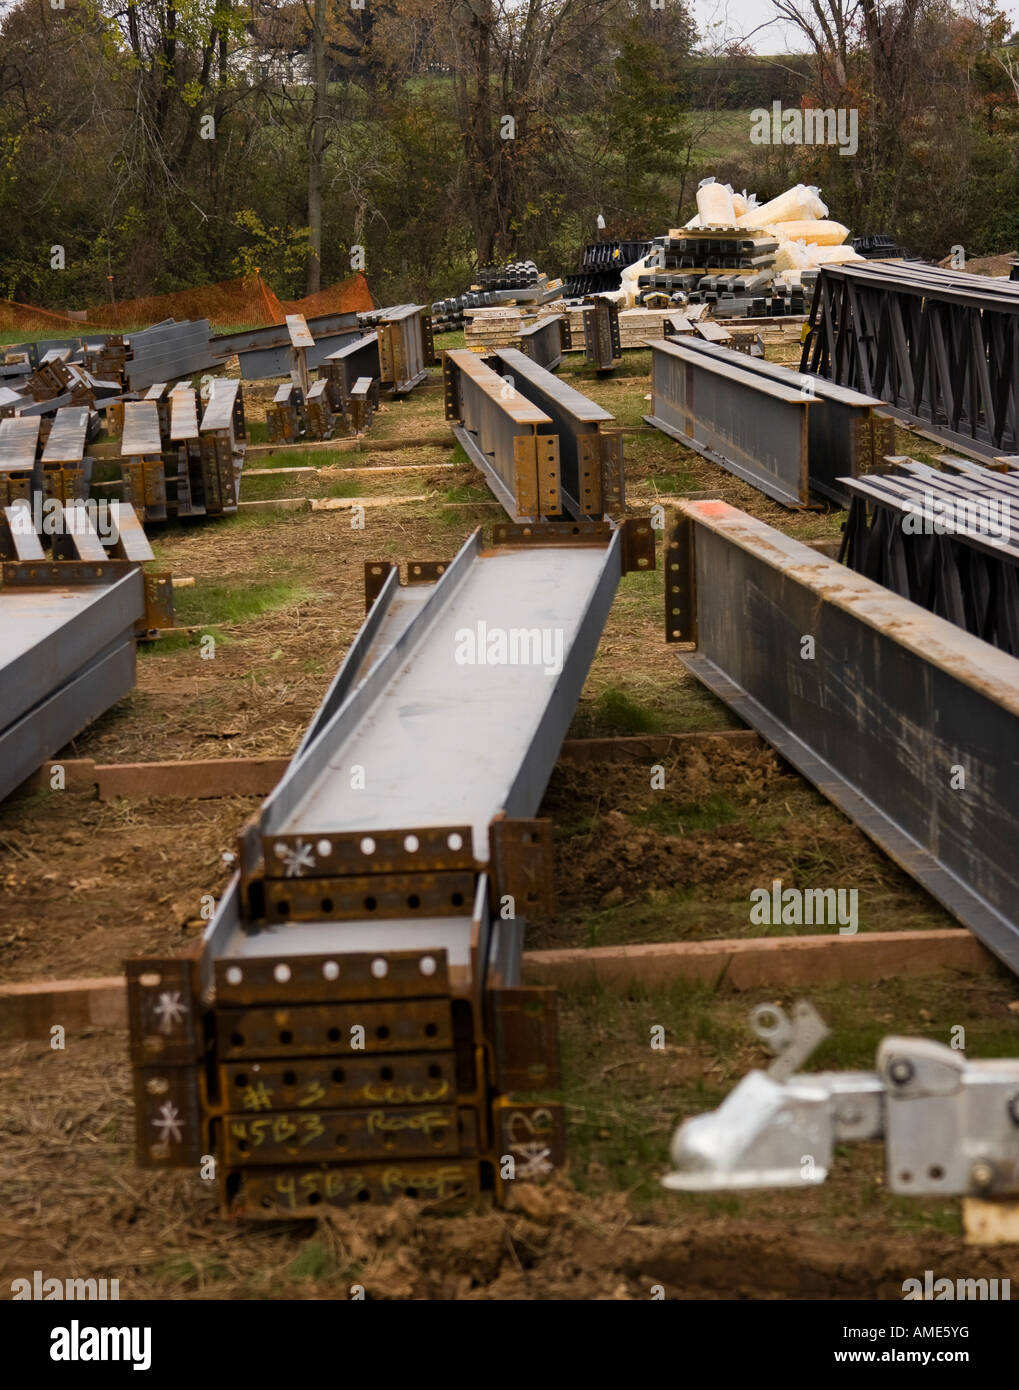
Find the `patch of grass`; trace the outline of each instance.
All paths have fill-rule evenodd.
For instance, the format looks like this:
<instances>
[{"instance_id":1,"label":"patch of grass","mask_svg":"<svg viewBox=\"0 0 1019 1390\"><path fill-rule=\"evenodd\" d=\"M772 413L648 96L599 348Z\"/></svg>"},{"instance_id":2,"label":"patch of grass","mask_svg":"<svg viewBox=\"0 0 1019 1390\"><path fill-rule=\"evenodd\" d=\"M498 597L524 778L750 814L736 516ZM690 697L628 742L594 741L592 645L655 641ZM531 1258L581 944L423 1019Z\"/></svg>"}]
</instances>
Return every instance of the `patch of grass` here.
<instances>
[{"instance_id":1,"label":"patch of grass","mask_svg":"<svg viewBox=\"0 0 1019 1390\"><path fill-rule=\"evenodd\" d=\"M343 456L342 452L324 448L307 450L301 449L290 450L284 447L277 452L250 459L251 469L265 469L303 467L324 468L335 467Z\"/></svg>"},{"instance_id":2,"label":"patch of grass","mask_svg":"<svg viewBox=\"0 0 1019 1390\"><path fill-rule=\"evenodd\" d=\"M463 349L466 345L464 330L459 330L436 334L434 338L434 345L437 355L446 350Z\"/></svg>"},{"instance_id":3,"label":"patch of grass","mask_svg":"<svg viewBox=\"0 0 1019 1390\"><path fill-rule=\"evenodd\" d=\"M447 503L485 503L491 501L492 495L485 485L471 483L454 485L443 490L442 500Z\"/></svg>"},{"instance_id":4,"label":"patch of grass","mask_svg":"<svg viewBox=\"0 0 1019 1390\"><path fill-rule=\"evenodd\" d=\"M159 655L165 655L182 650L195 643L199 639L197 634L171 632L154 641L140 643L137 650L139 658L149 657ZM183 626L178 612L176 618L177 623Z\"/></svg>"},{"instance_id":5,"label":"patch of grass","mask_svg":"<svg viewBox=\"0 0 1019 1390\"><path fill-rule=\"evenodd\" d=\"M633 734L661 732L661 722L659 716L636 703L626 691L616 686L608 686L599 693L595 701L595 722L608 734Z\"/></svg>"},{"instance_id":6,"label":"patch of grass","mask_svg":"<svg viewBox=\"0 0 1019 1390\"><path fill-rule=\"evenodd\" d=\"M636 824L653 828L666 833L675 833L679 830L711 830L740 819L744 813L730 798L722 794L715 794L700 802L693 802L677 805L657 801L646 809L631 813L630 818Z\"/></svg>"},{"instance_id":7,"label":"patch of grass","mask_svg":"<svg viewBox=\"0 0 1019 1390\"><path fill-rule=\"evenodd\" d=\"M306 592L294 583L280 580L248 583L242 588L229 584L198 584L193 588L181 590L175 601L177 622L182 626L211 626L239 624L273 610L282 608L307 598Z\"/></svg>"},{"instance_id":8,"label":"patch of grass","mask_svg":"<svg viewBox=\"0 0 1019 1390\"><path fill-rule=\"evenodd\" d=\"M324 491L324 496L332 498L353 498L363 495L364 489L359 477L347 477L338 479L328 484Z\"/></svg>"},{"instance_id":9,"label":"patch of grass","mask_svg":"<svg viewBox=\"0 0 1019 1390\"><path fill-rule=\"evenodd\" d=\"M327 1252L321 1243L313 1240L304 1245L297 1257L287 1266L286 1271L291 1278L298 1278L317 1279L325 1272L328 1261Z\"/></svg>"}]
</instances>

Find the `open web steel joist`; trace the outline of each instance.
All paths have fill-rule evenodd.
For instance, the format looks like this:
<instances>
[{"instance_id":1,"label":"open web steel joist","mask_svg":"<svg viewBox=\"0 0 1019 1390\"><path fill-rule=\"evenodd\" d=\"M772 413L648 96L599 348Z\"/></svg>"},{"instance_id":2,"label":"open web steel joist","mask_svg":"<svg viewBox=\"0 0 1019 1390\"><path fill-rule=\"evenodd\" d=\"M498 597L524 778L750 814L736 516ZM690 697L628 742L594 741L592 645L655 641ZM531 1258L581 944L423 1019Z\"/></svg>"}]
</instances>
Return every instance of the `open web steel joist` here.
<instances>
[{"instance_id":1,"label":"open web steel joist","mask_svg":"<svg viewBox=\"0 0 1019 1390\"><path fill-rule=\"evenodd\" d=\"M943 440L988 457L1019 452L1017 424L1019 368L1019 283L955 271L905 264L856 263L821 267L810 314L810 333L803 350L800 369L883 398L897 418L930 431Z\"/></svg>"},{"instance_id":2,"label":"open web steel joist","mask_svg":"<svg viewBox=\"0 0 1019 1390\"><path fill-rule=\"evenodd\" d=\"M1016 973L1019 969L1019 660L721 501L682 502L666 551L666 636L669 641L694 642L697 650L679 655L682 664L769 742Z\"/></svg>"},{"instance_id":3,"label":"open web steel joist","mask_svg":"<svg viewBox=\"0 0 1019 1390\"><path fill-rule=\"evenodd\" d=\"M567 515L592 518L622 514L624 505L622 435L606 428L614 419L608 412L514 349L504 349L483 360L468 350L453 350L443 354L447 418L466 453L485 475L494 494L513 520L526 520Z\"/></svg>"},{"instance_id":4,"label":"open web steel joist","mask_svg":"<svg viewBox=\"0 0 1019 1390\"><path fill-rule=\"evenodd\" d=\"M170 602L170 581L166 575L145 576L140 565L153 555L130 507L118 507L117 530L108 554L86 508L79 503L66 506L49 499L46 518L53 529L51 553L45 553L29 504L20 502L0 512L0 555L3 561L0 594L0 633L4 639L0 660L0 799L6 796L89 724L134 687L136 635L147 628L161 624L154 611Z\"/></svg>"},{"instance_id":5,"label":"open web steel joist","mask_svg":"<svg viewBox=\"0 0 1019 1390\"><path fill-rule=\"evenodd\" d=\"M550 906L552 849L548 823L534 820L629 553L653 568L655 547L649 521L623 527L594 523L552 527L497 526L491 547L474 534L433 583L400 587L395 567L383 577L367 620L283 780L242 833L238 870L195 957L127 962L139 1164L148 1167L192 1166L215 1154L225 1213L250 1217L309 1215L321 1207L410 1195L463 1201L489 1185L502 1195L514 1178L546 1176L563 1158L563 1113L559 1103L532 1098L559 1086L554 993L518 984L525 920Z\"/></svg>"},{"instance_id":6,"label":"open web steel joist","mask_svg":"<svg viewBox=\"0 0 1019 1390\"><path fill-rule=\"evenodd\" d=\"M745 382L747 372L804 394L816 396L818 403L807 412L808 490L846 507L851 497L843 478L853 477L879 466L886 455L894 451L894 422L875 413L884 404L876 398L822 379L794 375L786 367L696 338L670 339L732 370ZM724 452L725 440L718 440L718 447Z\"/></svg>"},{"instance_id":7,"label":"open web steel joist","mask_svg":"<svg viewBox=\"0 0 1019 1390\"><path fill-rule=\"evenodd\" d=\"M940 471L905 457L891 457L887 461L893 471L845 481L853 497L839 558L851 568L1015 656L1019 656L1019 522L1012 524L1013 509L1019 519L1019 475L1002 474L943 455L945 469L961 464L961 472Z\"/></svg>"}]
</instances>

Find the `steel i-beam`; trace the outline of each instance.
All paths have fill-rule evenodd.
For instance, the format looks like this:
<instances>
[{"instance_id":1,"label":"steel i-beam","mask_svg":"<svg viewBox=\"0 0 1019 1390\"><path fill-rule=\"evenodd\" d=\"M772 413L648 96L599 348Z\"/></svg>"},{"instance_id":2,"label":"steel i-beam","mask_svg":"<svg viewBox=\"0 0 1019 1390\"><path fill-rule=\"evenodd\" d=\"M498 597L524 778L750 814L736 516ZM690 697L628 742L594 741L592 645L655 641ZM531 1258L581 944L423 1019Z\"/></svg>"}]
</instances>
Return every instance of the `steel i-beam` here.
<instances>
[{"instance_id":1,"label":"steel i-beam","mask_svg":"<svg viewBox=\"0 0 1019 1390\"><path fill-rule=\"evenodd\" d=\"M680 661L799 770L1015 972L1019 972L1019 667L1019 660L719 500L681 503L666 552L666 640L696 644Z\"/></svg>"},{"instance_id":2,"label":"steel i-beam","mask_svg":"<svg viewBox=\"0 0 1019 1390\"><path fill-rule=\"evenodd\" d=\"M651 523L496 526L491 546L475 533L432 583L400 585L397 570L378 564L367 621L285 776L241 834L239 866L195 957L127 962L139 1164L146 1167L192 1166L205 1153L216 1154L224 1213L247 1217L288 1217L404 1193L440 1202L472 1200L485 1180L503 1200L515 1179L545 1177L563 1162L564 1122L560 1103L532 1097L560 1084L554 993L518 983L525 922L551 905L551 843L548 823L535 818L622 572L655 563Z\"/></svg>"}]
</instances>

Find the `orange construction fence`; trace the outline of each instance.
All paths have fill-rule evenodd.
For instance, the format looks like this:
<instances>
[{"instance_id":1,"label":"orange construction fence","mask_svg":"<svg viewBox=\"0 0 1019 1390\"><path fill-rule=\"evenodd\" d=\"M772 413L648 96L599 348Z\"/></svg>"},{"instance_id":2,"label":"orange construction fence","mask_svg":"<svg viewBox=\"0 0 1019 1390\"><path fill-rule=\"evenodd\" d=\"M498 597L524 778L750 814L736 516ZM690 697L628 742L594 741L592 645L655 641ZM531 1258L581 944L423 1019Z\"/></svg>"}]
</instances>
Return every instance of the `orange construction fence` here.
<instances>
[{"instance_id":1,"label":"orange construction fence","mask_svg":"<svg viewBox=\"0 0 1019 1390\"><path fill-rule=\"evenodd\" d=\"M90 328L110 332L124 332L144 328L167 319L208 319L214 329L256 328L282 323L287 314L299 313L307 317L336 312L367 312L375 307L365 276L358 273L309 297L294 301L281 301L260 275L238 278L168 294L96 305L83 312L60 313L8 300L0 300L0 333L23 335L26 340L41 334L70 337L85 336Z\"/></svg>"}]
</instances>

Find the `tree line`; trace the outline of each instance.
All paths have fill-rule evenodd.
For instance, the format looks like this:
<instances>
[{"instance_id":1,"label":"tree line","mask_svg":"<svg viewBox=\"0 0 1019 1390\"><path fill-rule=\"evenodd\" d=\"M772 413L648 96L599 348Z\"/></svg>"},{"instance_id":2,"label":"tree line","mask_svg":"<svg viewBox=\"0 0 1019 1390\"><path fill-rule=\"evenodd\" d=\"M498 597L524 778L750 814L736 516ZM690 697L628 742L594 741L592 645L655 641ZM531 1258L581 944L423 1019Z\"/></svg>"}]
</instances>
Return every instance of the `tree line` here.
<instances>
[{"instance_id":1,"label":"tree line","mask_svg":"<svg viewBox=\"0 0 1019 1390\"><path fill-rule=\"evenodd\" d=\"M761 0L762 17L781 17L801 29L807 53L761 59L736 42L711 52L683 0L369 0L359 7L347 0L78 0L0 0L0 297L62 309L184 288L259 270L283 298L313 292L361 265L380 300L435 298L463 290L479 264L526 255L553 273L568 273L601 214L608 238L652 235L688 218L699 178L710 172L766 198L797 179L819 184L835 215L857 232L887 232L923 255L938 256L960 241L971 255L1019 245L1019 88L1006 19L989 7L961 12L948 0ZM860 150L848 159L833 148L752 145L748 109L776 102L858 110Z\"/></svg>"}]
</instances>

